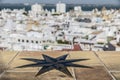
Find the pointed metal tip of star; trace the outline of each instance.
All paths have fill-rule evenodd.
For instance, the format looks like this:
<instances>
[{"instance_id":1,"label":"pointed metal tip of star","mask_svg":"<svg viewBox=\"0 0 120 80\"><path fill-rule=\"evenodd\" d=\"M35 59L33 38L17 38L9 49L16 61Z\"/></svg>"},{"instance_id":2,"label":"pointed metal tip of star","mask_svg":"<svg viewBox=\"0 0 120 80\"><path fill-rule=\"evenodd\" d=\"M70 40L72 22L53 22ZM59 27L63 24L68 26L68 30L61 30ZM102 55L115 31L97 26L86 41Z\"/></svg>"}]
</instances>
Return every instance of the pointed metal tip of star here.
<instances>
[{"instance_id":1,"label":"pointed metal tip of star","mask_svg":"<svg viewBox=\"0 0 120 80\"><path fill-rule=\"evenodd\" d=\"M13 68L17 68L19 67L15 67Z\"/></svg>"},{"instance_id":2,"label":"pointed metal tip of star","mask_svg":"<svg viewBox=\"0 0 120 80\"><path fill-rule=\"evenodd\" d=\"M15 68L24 68L25 65L20 66L14 67Z\"/></svg>"},{"instance_id":3,"label":"pointed metal tip of star","mask_svg":"<svg viewBox=\"0 0 120 80\"><path fill-rule=\"evenodd\" d=\"M27 59L25 58L19 58L22 59Z\"/></svg>"},{"instance_id":4,"label":"pointed metal tip of star","mask_svg":"<svg viewBox=\"0 0 120 80\"><path fill-rule=\"evenodd\" d=\"M13 68L23 68L20 66L16 67Z\"/></svg>"},{"instance_id":5,"label":"pointed metal tip of star","mask_svg":"<svg viewBox=\"0 0 120 80\"><path fill-rule=\"evenodd\" d=\"M82 68L87 68L94 69L94 68L90 66L86 66Z\"/></svg>"},{"instance_id":6,"label":"pointed metal tip of star","mask_svg":"<svg viewBox=\"0 0 120 80\"><path fill-rule=\"evenodd\" d=\"M13 67L16 68L24 68L24 66L19 66L17 67Z\"/></svg>"},{"instance_id":7,"label":"pointed metal tip of star","mask_svg":"<svg viewBox=\"0 0 120 80\"><path fill-rule=\"evenodd\" d=\"M42 57L46 57L48 55L42 54Z\"/></svg>"},{"instance_id":8,"label":"pointed metal tip of star","mask_svg":"<svg viewBox=\"0 0 120 80\"><path fill-rule=\"evenodd\" d=\"M62 56L66 56L66 57L70 54L68 53L69 54L65 54Z\"/></svg>"},{"instance_id":9,"label":"pointed metal tip of star","mask_svg":"<svg viewBox=\"0 0 120 80\"><path fill-rule=\"evenodd\" d=\"M30 58L19 58L22 60L28 60L28 62ZM31 57L31 59L32 59L32 58Z\"/></svg>"},{"instance_id":10,"label":"pointed metal tip of star","mask_svg":"<svg viewBox=\"0 0 120 80\"><path fill-rule=\"evenodd\" d=\"M70 53L63 55L67 57L69 54Z\"/></svg>"},{"instance_id":11,"label":"pointed metal tip of star","mask_svg":"<svg viewBox=\"0 0 120 80\"><path fill-rule=\"evenodd\" d=\"M89 66L90 69L94 69L94 67Z\"/></svg>"},{"instance_id":12,"label":"pointed metal tip of star","mask_svg":"<svg viewBox=\"0 0 120 80\"><path fill-rule=\"evenodd\" d=\"M37 75L36 73L35 77L39 76Z\"/></svg>"},{"instance_id":13,"label":"pointed metal tip of star","mask_svg":"<svg viewBox=\"0 0 120 80\"><path fill-rule=\"evenodd\" d=\"M84 61L91 60L89 58L87 59L79 59L77 60Z\"/></svg>"},{"instance_id":14,"label":"pointed metal tip of star","mask_svg":"<svg viewBox=\"0 0 120 80\"><path fill-rule=\"evenodd\" d=\"M43 54L41 55L43 56L47 56L49 55Z\"/></svg>"},{"instance_id":15,"label":"pointed metal tip of star","mask_svg":"<svg viewBox=\"0 0 120 80\"><path fill-rule=\"evenodd\" d=\"M82 59L85 60L91 60L89 59Z\"/></svg>"},{"instance_id":16,"label":"pointed metal tip of star","mask_svg":"<svg viewBox=\"0 0 120 80\"><path fill-rule=\"evenodd\" d=\"M67 76L69 76L69 77L73 78L73 75L72 74Z\"/></svg>"},{"instance_id":17,"label":"pointed metal tip of star","mask_svg":"<svg viewBox=\"0 0 120 80\"><path fill-rule=\"evenodd\" d=\"M38 74L38 73L34 76L37 77L42 74Z\"/></svg>"},{"instance_id":18,"label":"pointed metal tip of star","mask_svg":"<svg viewBox=\"0 0 120 80\"><path fill-rule=\"evenodd\" d=\"M43 57L45 54L42 54Z\"/></svg>"},{"instance_id":19,"label":"pointed metal tip of star","mask_svg":"<svg viewBox=\"0 0 120 80\"><path fill-rule=\"evenodd\" d=\"M93 67L89 66L88 67L88 68L93 69Z\"/></svg>"},{"instance_id":20,"label":"pointed metal tip of star","mask_svg":"<svg viewBox=\"0 0 120 80\"><path fill-rule=\"evenodd\" d=\"M74 76L70 73L71 74L67 74L67 76L73 78Z\"/></svg>"},{"instance_id":21,"label":"pointed metal tip of star","mask_svg":"<svg viewBox=\"0 0 120 80\"><path fill-rule=\"evenodd\" d=\"M42 54L43 57L51 57L45 54Z\"/></svg>"},{"instance_id":22,"label":"pointed metal tip of star","mask_svg":"<svg viewBox=\"0 0 120 80\"><path fill-rule=\"evenodd\" d=\"M26 60L26 58L19 58L22 60Z\"/></svg>"}]
</instances>

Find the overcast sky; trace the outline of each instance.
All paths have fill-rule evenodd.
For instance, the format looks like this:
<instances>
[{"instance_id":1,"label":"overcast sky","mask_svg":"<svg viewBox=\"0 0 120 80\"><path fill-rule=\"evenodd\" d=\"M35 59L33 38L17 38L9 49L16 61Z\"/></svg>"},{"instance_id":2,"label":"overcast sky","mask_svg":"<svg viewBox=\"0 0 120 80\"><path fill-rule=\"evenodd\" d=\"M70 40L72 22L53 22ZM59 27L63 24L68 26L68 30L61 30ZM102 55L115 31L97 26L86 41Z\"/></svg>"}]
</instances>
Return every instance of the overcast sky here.
<instances>
[{"instance_id":1,"label":"overcast sky","mask_svg":"<svg viewBox=\"0 0 120 80\"><path fill-rule=\"evenodd\" d=\"M2 4L3 3L56 3L60 1L63 2L68 3L72 3L85 4L115 4L120 5L120 0L0 0Z\"/></svg>"}]
</instances>

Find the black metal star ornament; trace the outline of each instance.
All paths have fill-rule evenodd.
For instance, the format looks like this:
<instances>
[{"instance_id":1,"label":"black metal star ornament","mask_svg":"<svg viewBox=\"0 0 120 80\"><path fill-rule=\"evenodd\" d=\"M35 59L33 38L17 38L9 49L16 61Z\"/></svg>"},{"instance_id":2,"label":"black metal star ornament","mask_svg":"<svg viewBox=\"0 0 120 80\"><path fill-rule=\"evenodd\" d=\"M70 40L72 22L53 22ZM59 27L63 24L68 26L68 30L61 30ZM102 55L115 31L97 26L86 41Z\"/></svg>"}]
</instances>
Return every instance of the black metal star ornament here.
<instances>
[{"instance_id":1,"label":"black metal star ornament","mask_svg":"<svg viewBox=\"0 0 120 80\"><path fill-rule=\"evenodd\" d=\"M71 77L72 77L72 75L67 68L68 67L73 67L88 68L93 68L88 66L83 65L75 64L72 62L84 61L89 59L67 59L66 61L66 56L67 58L68 54L60 56L60 57L55 58L48 56L44 54L42 54L42 55L44 59L44 60L29 58L23 58L21 59L31 61L36 63L30 64L29 64L21 66L16 67L16 68L20 68L33 67L42 67L39 71L35 76L37 76L49 71L54 69L58 70Z\"/></svg>"}]
</instances>

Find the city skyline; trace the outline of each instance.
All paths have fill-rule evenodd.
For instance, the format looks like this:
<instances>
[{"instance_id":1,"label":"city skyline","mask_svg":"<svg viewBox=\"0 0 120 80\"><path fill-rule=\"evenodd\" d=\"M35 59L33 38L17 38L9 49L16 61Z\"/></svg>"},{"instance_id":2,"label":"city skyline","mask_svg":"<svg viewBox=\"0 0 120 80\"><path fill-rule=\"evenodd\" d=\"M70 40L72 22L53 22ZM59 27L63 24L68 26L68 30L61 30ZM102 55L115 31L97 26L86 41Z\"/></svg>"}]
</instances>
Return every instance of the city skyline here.
<instances>
[{"instance_id":1,"label":"city skyline","mask_svg":"<svg viewBox=\"0 0 120 80\"><path fill-rule=\"evenodd\" d=\"M59 2L59 1L70 4L107 4L120 5L120 0L89 0L91 1L85 0L49 0L49 2L46 0L0 0L0 3L47 3L54 4Z\"/></svg>"}]
</instances>

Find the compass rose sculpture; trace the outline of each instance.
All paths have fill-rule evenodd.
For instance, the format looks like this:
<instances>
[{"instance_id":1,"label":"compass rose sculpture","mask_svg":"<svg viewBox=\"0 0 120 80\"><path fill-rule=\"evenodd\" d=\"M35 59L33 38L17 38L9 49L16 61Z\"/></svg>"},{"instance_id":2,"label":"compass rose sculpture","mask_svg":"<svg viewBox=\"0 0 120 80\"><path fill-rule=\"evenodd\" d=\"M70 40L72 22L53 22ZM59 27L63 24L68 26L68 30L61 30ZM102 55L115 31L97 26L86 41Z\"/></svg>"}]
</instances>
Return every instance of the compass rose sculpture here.
<instances>
[{"instance_id":1,"label":"compass rose sculpture","mask_svg":"<svg viewBox=\"0 0 120 80\"><path fill-rule=\"evenodd\" d=\"M88 68L93 68L88 66L83 65L75 64L72 62L84 61L89 59L66 59L68 55L69 54L66 54L56 58L51 57L44 54L42 54L42 55L44 59L44 60L29 58L21 58L24 60L35 62L33 64L29 64L16 67L16 68L20 68L33 67L42 67L35 76L37 77L38 76L44 73L54 69L58 70L71 77L72 77L72 75L67 68L68 67L73 67Z\"/></svg>"}]
</instances>

